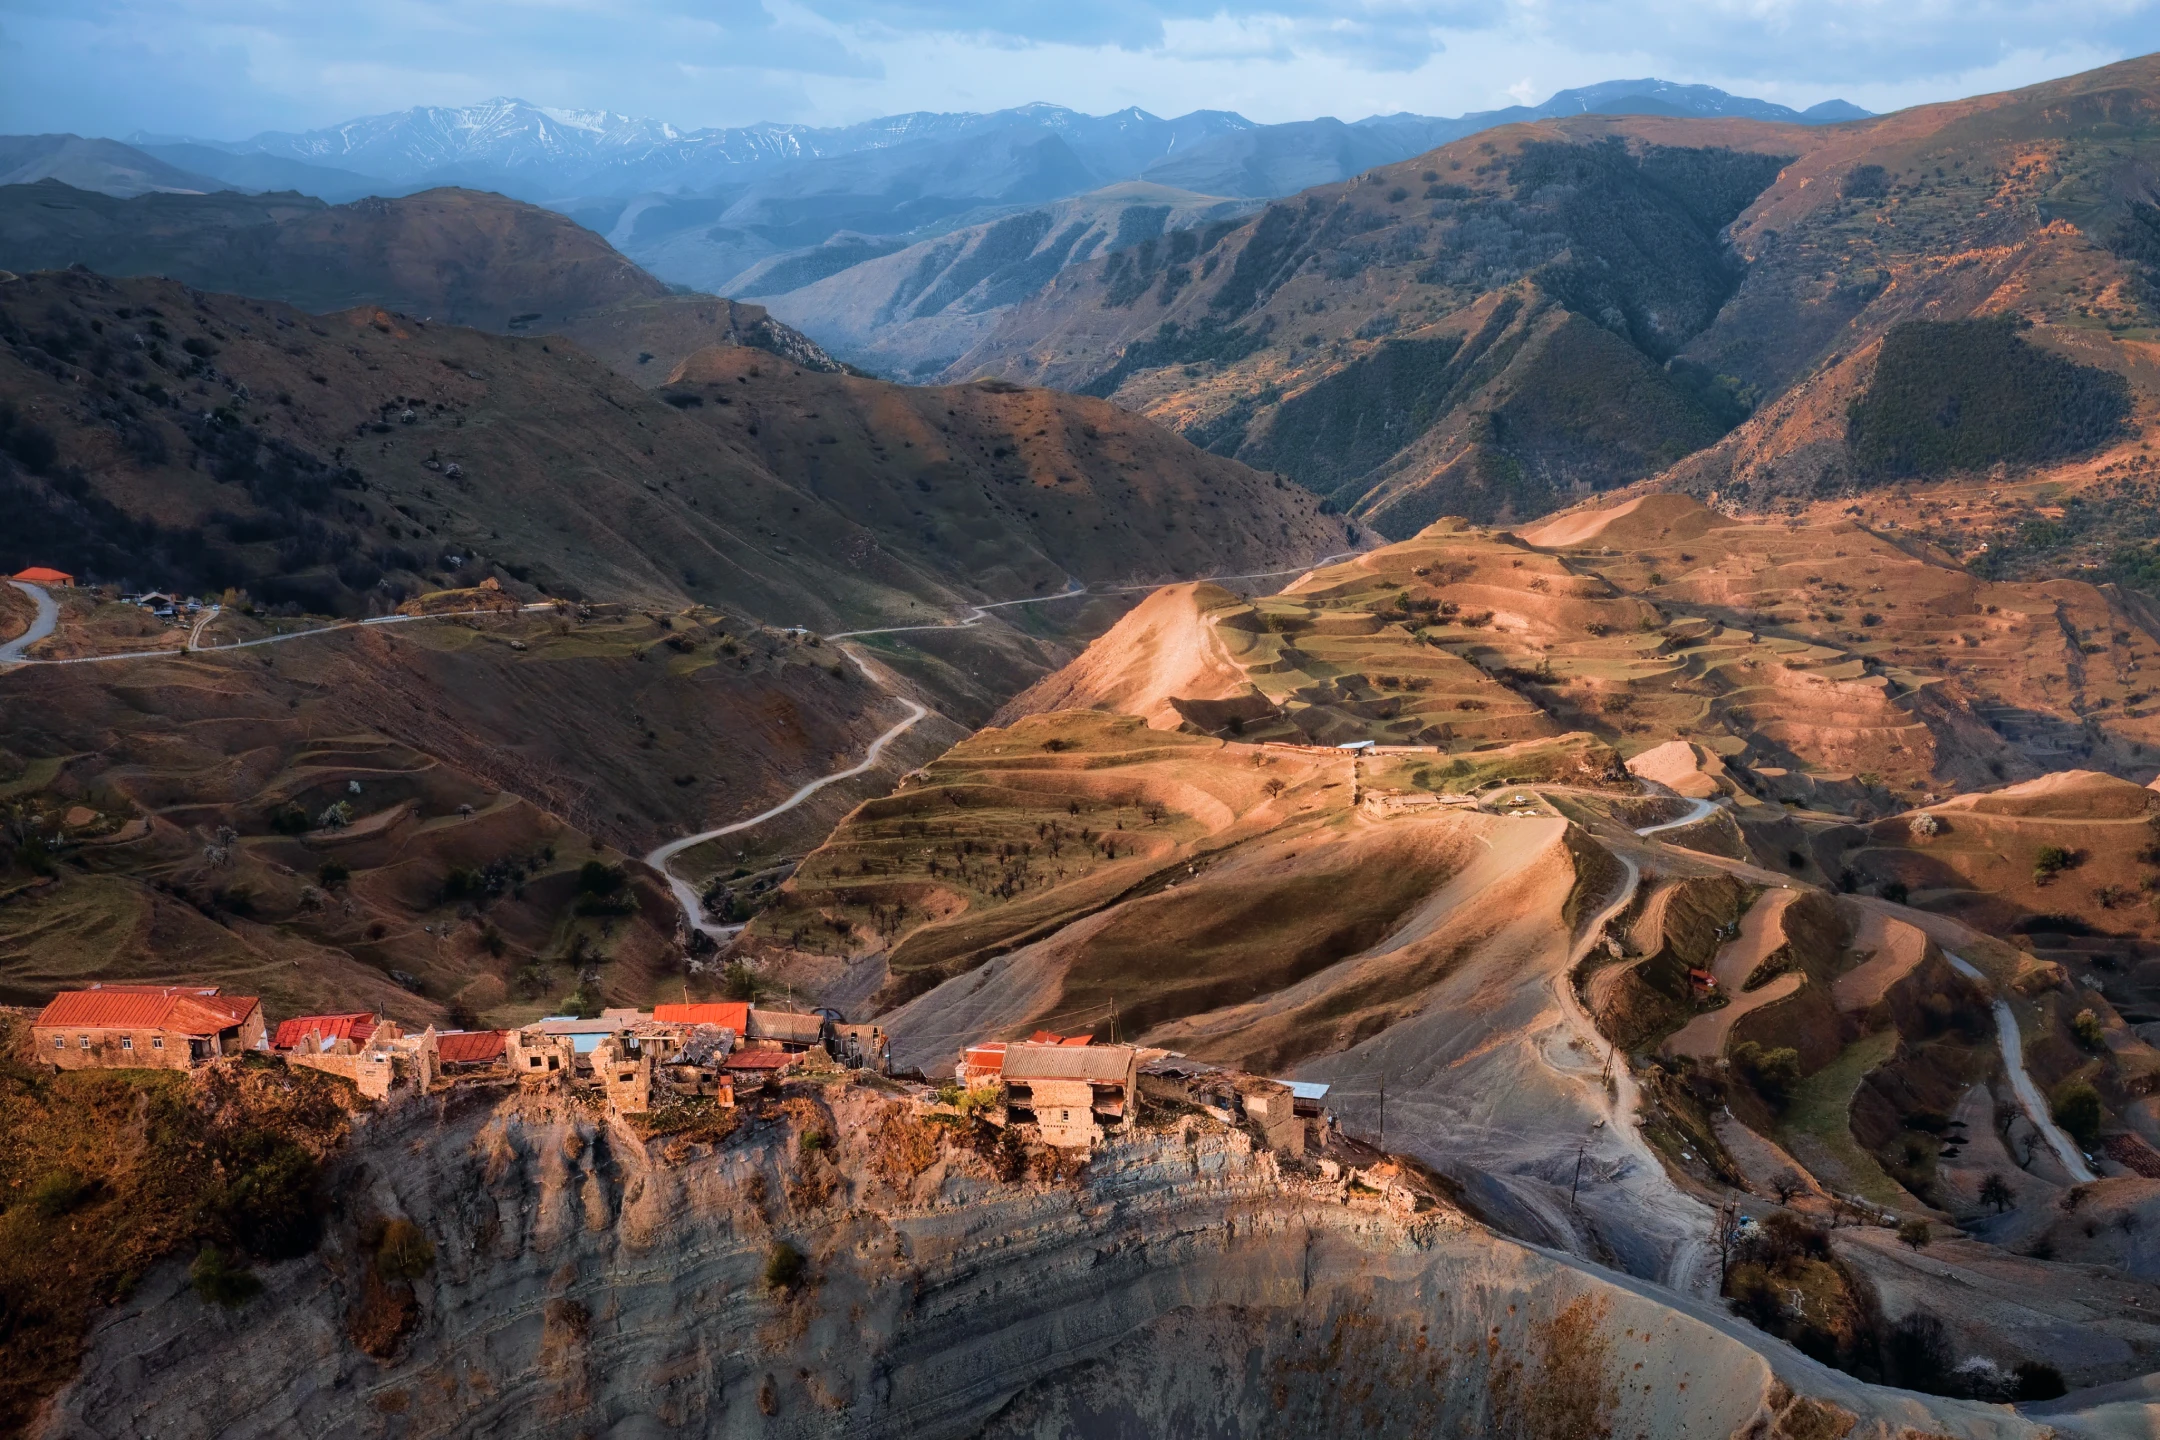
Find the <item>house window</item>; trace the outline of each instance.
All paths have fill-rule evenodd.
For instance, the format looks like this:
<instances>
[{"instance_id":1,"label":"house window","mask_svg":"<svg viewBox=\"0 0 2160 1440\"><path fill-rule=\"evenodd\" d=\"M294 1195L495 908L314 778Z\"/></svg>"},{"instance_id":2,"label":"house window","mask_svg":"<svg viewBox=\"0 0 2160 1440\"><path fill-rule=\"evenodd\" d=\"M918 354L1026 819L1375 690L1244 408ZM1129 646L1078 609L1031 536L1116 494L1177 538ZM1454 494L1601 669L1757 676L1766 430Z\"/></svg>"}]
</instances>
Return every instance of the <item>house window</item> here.
<instances>
[{"instance_id":1,"label":"house window","mask_svg":"<svg viewBox=\"0 0 2160 1440\"><path fill-rule=\"evenodd\" d=\"M164 1048L164 1038L161 1036L153 1036L151 1042L152 1048L160 1050Z\"/></svg>"},{"instance_id":2,"label":"house window","mask_svg":"<svg viewBox=\"0 0 2160 1440\"><path fill-rule=\"evenodd\" d=\"M81 1049L86 1051L91 1048L91 1037L86 1034L79 1036L79 1045Z\"/></svg>"},{"instance_id":3,"label":"house window","mask_svg":"<svg viewBox=\"0 0 2160 1440\"><path fill-rule=\"evenodd\" d=\"M54 1049L64 1050L65 1046L65 1041L64 1036L55 1036L53 1040Z\"/></svg>"},{"instance_id":4,"label":"house window","mask_svg":"<svg viewBox=\"0 0 2160 1440\"><path fill-rule=\"evenodd\" d=\"M120 1041L120 1045L123 1050L131 1051L133 1048L133 1043L132 1036L123 1036Z\"/></svg>"}]
</instances>

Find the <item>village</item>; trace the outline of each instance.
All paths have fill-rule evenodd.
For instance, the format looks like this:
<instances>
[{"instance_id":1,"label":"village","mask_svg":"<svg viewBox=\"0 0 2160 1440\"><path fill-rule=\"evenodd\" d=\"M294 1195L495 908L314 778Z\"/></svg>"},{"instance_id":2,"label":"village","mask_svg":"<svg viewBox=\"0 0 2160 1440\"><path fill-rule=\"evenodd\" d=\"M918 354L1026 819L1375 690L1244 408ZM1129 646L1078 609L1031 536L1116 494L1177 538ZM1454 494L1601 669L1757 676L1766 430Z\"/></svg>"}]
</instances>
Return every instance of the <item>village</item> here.
<instances>
[{"instance_id":1,"label":"village","mask_svg":"<svg viewBox=\"0 0 2160 1440\"><path fill-rule=\"evenodd\" d=\"M849 1023L835 1010L794 1011L764 1008L753 1001L660 1003L649 1012L617 1007L591 1017L554 1015L508 1030L409 1030L383 1015L361 1012L296 1016L270 1024L257 997L223 994L216 986L95 984L57 994L31 1022L37 1061L57 1071L148 1068L191 1071L248 1058L326 1073L350 1083L360 1100L386 1106L477 1081L578 1097L612 1117L648 1116L660 1107L692 1101L728 1111L757 1093L778 1092L792 1080L820 1082L860 1075L919 1091L924 1104L973 1116L1027 1141L1084 1158L1134 1124L1144 1106L1206 1115L1286 1159L1312 1162L1330 1182L1345 1178L1345 1163L1322 1155L1330 1150L1372 1170L1376 1184L1354 1171L1349 1179L1384 1196L1398 1172L1376 1153L1343 1137L1326 1105L1329 1085L1255 1076L1160 1049L1038 1030L1023 1040L987 1040L967 1047L950 1077L893 1077L888 1037L876 1023Z\"/></svg>"}]
</instances>

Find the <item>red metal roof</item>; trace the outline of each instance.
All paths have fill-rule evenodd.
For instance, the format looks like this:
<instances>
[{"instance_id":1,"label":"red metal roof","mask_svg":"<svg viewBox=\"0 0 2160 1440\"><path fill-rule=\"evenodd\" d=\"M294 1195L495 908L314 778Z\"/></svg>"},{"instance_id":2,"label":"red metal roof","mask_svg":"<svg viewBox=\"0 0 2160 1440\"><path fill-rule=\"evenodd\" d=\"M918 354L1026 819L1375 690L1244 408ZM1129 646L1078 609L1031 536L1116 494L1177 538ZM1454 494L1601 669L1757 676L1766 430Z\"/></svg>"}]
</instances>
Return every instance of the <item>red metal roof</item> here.
<instances>
[{"instance_id":1,"label":"red metal roof","mask_svg":"<svg viewBox=\"0 0 2160 1440\"><path fill-rule=\"evenodd\" d=\"M747 1002L722 1002L714 1003L656 1004L653 1014L655 1021L685 1024L710 1024L730 1029L740 1036L747 1031L750 1006Z\"/></svg>"},{"instance_id":2,"label":"red metal roof","mask_svg":"<svg viewBox=\"0 0 2160 1440\"><path fill-rule=\"evenodd\" d=\"M501 1031L487 1031L465 1032L438 1032L438 1057L444 1063L491 1063L503 1057L506 1046L505 1033Z\"/></svg>"},{"instance_id":3,"label":"red metal roof","mask_svg":"<svg viewBox=\"0 0 2160 1440\"><path fill-rule=\"evenodd\" d=\"M1039 1029L1031 1035L1026 1043L1080 1047L1092 1044L1092 1035L1083 1034L1067 1037L1061 1037L1054 1032Z\"/></svg>"},{"instance_id":4,"label":"red metal roof","mask_svg":"<svg viewBox=\"0 0 2160 1440\"><path fill-rule=\"evenodd\" d=\"M40 1014L35 1024L44 1027L160 1030L193 1036L210 1036L239 1025L259 1005L255 996L219 996L213 988L111 986L59 993Z\"/></svg>"},{"instance_id":5,"label":"red metal roof","mask_svg":"<svg viewBox=\"0 0 2160 1440\"><path fill-rule=\"evenodd\" d=\"M324 1041L349 1040L356 1046L364 1045L378 1027L378 1021L372 1013L305 1016L282 1021L277 1027L272 1040L273 1048L280 1050L290 1050L299 1047L311 1033L319 1038L311 1048L320 1049Z\"/></svg>"},{"instance_id":6,"label":"red metal roof","mask_svg":"<svg viewBox=\"0 0 2160 1440\"><path fill-rule=\"evenodd\" d=\"M32 583L72 585L75 576L48 567L34 566L17 573L11 578Z\"/></svg>"}]
</instances>

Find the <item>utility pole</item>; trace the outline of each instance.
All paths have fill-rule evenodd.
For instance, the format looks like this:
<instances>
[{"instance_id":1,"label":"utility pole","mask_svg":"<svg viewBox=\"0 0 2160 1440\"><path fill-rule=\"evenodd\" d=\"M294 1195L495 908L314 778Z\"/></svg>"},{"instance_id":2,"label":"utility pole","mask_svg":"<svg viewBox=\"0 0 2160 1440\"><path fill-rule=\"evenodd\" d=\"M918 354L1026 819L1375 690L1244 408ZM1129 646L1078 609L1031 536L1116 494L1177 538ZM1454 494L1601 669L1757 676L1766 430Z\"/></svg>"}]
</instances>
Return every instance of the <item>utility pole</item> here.
<instances>
[{"instance_id":1,"label":"utility pole","mask_svg":"<svg viewBox=\"0 0 2160 1440\"><path fill-rule=\"evenodd\" d=\"M1110 1019L1111 1031L1110 1042L1114 1045L1119 1043L1118 1018L1117 1004L1113 994L1110 998L1110 1008L1111 1012Z\"/></svg>"},{"instance_id":2,"label":"utility pole","mask_svg":"<svg viewBox=\"0 0 2160 1440\"><path fill-rule=\"evenodd\" d=\"M1380 1071L1378 1093L1378 1148L1384 1153L1386 1149L1385 1140L1385 1104L1386 1100L1385 1089L1386 1073L1384 1068Z\"/></svg>"},{"instance_id":3,"label":"utility pole","mask_svg":"<svg viewBox=\"0 0 2160 1440\"><path fill-rule=\"evenodd\" d=\"M1570 1208L1579 1209L1577 1198L1579 1191L1579 1183L1587 1147L1587 1137L1579 1144L1577 1161L1571 1186Z\"/></svg>"}]
</instances>

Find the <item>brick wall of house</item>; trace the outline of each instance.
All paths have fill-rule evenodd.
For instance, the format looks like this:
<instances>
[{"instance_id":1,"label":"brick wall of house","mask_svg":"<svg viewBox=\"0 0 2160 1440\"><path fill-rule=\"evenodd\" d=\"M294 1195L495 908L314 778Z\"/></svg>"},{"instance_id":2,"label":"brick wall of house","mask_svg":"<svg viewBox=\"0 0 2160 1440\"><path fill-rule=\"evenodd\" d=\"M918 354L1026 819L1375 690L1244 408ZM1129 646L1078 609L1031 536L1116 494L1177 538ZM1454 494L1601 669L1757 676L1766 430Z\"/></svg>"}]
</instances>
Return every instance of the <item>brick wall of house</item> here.
<instances>
[{"instance_id":1,"label":"brick wall of house","mask_svg":"<svg viewBox=\"0 0 2160 1440\"><path fill-rule=\"evenodd\" d=\"M74 1029L33 1027L33 1039L39 1060L65 1070L101 1068L190 1068L191 1062L188 1038L147 1029Z\"/></svg>"}]
</instances>

